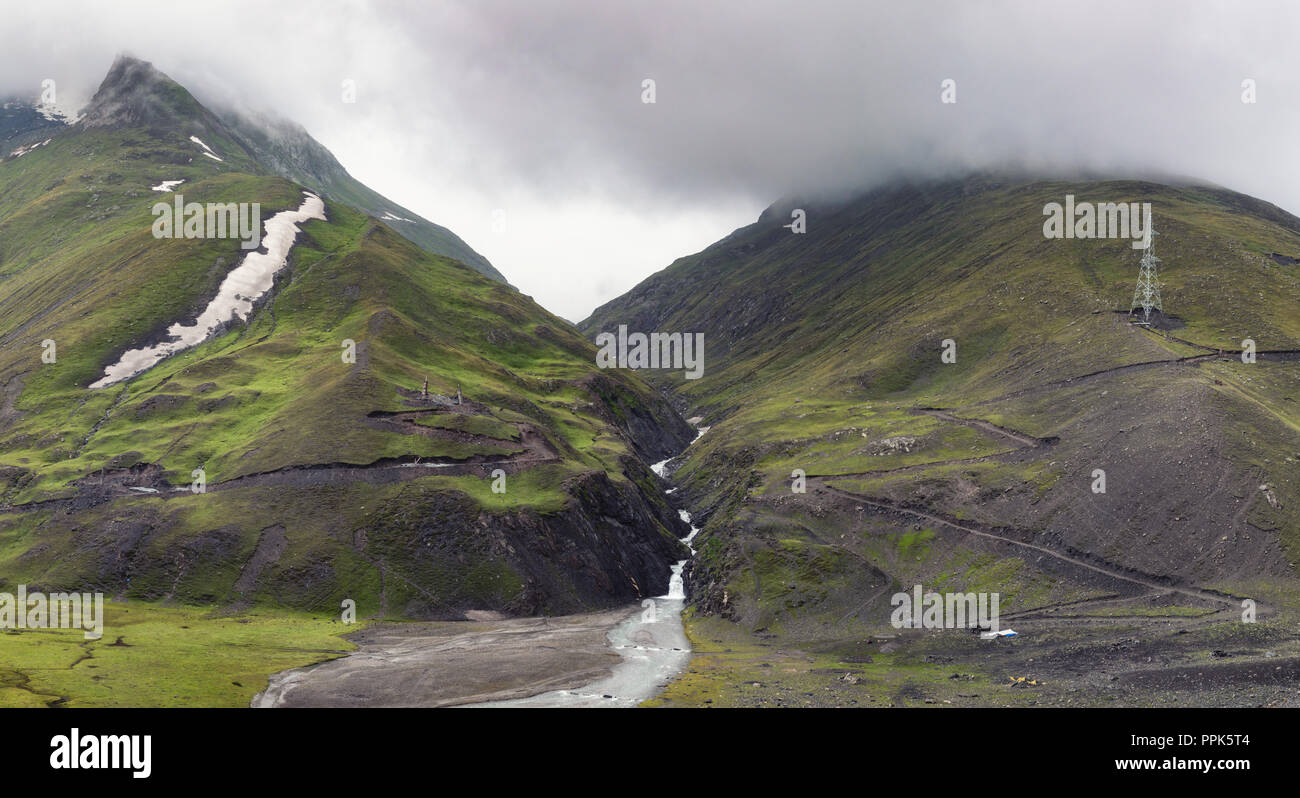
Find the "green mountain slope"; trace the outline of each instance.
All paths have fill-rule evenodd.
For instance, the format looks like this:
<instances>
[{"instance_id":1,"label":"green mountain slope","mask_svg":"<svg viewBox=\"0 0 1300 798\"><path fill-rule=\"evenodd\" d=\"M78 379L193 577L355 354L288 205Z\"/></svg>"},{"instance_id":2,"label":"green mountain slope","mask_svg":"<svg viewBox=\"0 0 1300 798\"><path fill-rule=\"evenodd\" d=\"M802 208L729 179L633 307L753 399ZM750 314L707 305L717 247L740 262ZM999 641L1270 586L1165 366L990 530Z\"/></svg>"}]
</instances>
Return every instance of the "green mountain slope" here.
<instances>
[{"instance_id":1,"label":"green mountain slope","mask_svg":"<svg viewBox=\"0 0 1300 798\"><path fill-rule=\"evenodd\" d=\"M451 231L433 223L380 195L352 177L326 148L309 135L302 127L291 121L248 112L231 110L222 112L222 116L260 163L266 164L273 172L315 192L379 219L427 251L457 260L485 275L502 282L508 282L487 260Z\"/></svg>"},{"instance_id":2,"label":"green mountain slope","mask_svg":"<svg viewBox=\"0 0 1300 798\"><path fill-rule=\"evenodd\" d=\"M121 383L89 389L125 351L163 341L171 324L195 319L245 253L234 238L154 238L152 206L175 196L150 187L176 179L186 202L259 202L263 218L303 203L304 189L281 176L183 89L138 61L117 62L81 122L56 132L49 144L0 164L0 588L98 590L117 597L230 607L258 604L336 614L343 599L356 600L358 616L459 618L470 609L555 613L616 604L666 592L669 563L685 554L676 538L687 531L644 462L678 452L693 433L658 394L633 376L597 371L592 347L572 328L508 286L423 249L341 200L326 200L323 220L304 222L274 287L244 323L233 319L207 340ZM200 468L206 491L191 491Z\"/></svg>"},{"instance_id":3,"label":"green mountain slope","mask_svg":"<svg viewBox=\"0 0 1300 798\"><path fill-rule=\"evenodd\" d=\"M922 581L939 589L1001 591L1004 612L1176 585L1185 601L1213 590L1238 599L1203 599L1227 617L1242 596L1270 602L1273 610L1292 613L1300 603L1295 565L1300 561L1300 351L1265 354L1244 365L1238 351L1247 337L1263 350L1300 350L1300 220L1257 200L1217 188L1136 182L1015 181L985 176L966 180L892 185L843 202L781 202L748 227L654 275L579 325L589 338L625 323L630 331L703 332L706 341L704 378L688 381L673 371L645 372L712 428L673 474L706 525L687 579L697 612L730 620L753 635L779 634L784 642L858 639L889 626L891 593ZM1140 255L1127 240L1045 239L1043 205L1076 200L1152 203L1167 317L1159 331L1134 327L1127 317ZM796 206L808 212L805 235L788 228ZM796 468L807 477L807 493L794 491ZM956 362L940 359L948 339L955 343ZM1106 493L1093 492L1098 469L1106 473Z\"/></svg>"}]
</instances>

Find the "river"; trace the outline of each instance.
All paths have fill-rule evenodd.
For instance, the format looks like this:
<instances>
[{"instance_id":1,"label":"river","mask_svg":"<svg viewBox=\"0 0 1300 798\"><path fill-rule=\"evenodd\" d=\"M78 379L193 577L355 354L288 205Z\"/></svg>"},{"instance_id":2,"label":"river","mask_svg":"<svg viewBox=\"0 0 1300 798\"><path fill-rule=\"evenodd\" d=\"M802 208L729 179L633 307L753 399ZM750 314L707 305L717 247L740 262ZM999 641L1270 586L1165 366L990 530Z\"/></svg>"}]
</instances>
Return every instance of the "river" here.
<instances>
[{"instance_id":1,"label":"river","mask_svg":"<svg viewBox=\"0 0 1300 798\"><path fill-rule=\"evenodd\" d=\"M682 573L688 559L671 564L668 593L643 602L642 606L630 612L607 611L554 618L519 618L463 625L464 631L447 629L461 624L381 624L360 633L359 650L344 657L272 675L267 688L252 699L253 707L300 706L632 707L652 697L686 668L692 656L681 619L686 597ZM483 701L500 695L518 694L530 685L583 685L546 691L530 697ZM697 529L687 511L678 511L691 530L683 540L692 556ZM664 476L669 459L651 466L657 475ZM610 649L620 655L617 663L608 668ZM695 441L708 430L702 427ZM447 675L447 668L461 671Z\"/></svg>"},{"instance_id":2,"label":"river","mask_svg":"<svg viewBox=\"0 0 1300 798\"><path fill-rule=\"evenodd\" d=\"M608 633L609 644L622 658L612 669L609 676L576 689L550 691L526 698L469 705L475 707L633 707L655 696L668 683L685 669L690 660L691 652L683 627L681 615L686 599L682 572L688 559L672 564L668 594L643 601L642 606ZM686 510L679 510L680 518L690 525L690 534L682 540L694 556L693 541L699 531ZM673 457L650 466L657 475L664 476L667 465ZM708 431L708 427L701 427L692 444Z\"/></svg>"}]
</instances>

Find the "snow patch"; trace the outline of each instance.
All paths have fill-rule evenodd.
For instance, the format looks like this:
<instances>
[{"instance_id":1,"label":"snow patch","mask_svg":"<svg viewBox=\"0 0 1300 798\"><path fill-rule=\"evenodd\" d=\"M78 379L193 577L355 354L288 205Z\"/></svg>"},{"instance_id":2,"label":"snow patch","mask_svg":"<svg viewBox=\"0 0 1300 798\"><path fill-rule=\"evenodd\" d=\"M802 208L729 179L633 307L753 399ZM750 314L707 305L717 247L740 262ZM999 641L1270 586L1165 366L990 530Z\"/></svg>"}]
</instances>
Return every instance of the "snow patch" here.
<instances>
[{"instance_id":1,"label":"snow patch","mask_svg":"<svg viewBox=\"0 0 1300 798\"><path fill-rule=\"evenodd\" d=\"M223 159L217 156L211 148L199 138L193 135L189 137L191 141L200 145L205 150L204 155L216 161L223 162Z\"/></svg>"},{"instance_id":2,"label":"snow patch","mask_svg":"<svg viewBox=\"0 0 1300 798\"><path fill-rule=\"evenodd\" d=\"M184 182L184 178L179 180L167 180L161 181L159 185L151 187L151 190L162 192L170 192L174 190L174 188Z\"/></svg>"},{"instance_id":3,"label":"snow patch","mask_svg":"<svg viewBox=\"0 0 1300 798\"><path fill-rule=\"evenodd\" d=\"M31 152L39 147L49 144L52 139L47 139L41 142L25 147L20 147L10 153L10 158L17 158L22 156Z\"/></svg>"},{"instance_id":4,"label":"snow patch","mask_svg":"<svg viewBox=\"0 0 1300 798\"><path fill-rule=\"evenodd\" d=\"M45 120L60 123L66 125L72 125L79 121L83 115L78 115L66 112L61 109L56 105L52 104L42 104L35 107L35 109Z\"/></svg>"},{"instance_id":5,"label":"snow patch","mask_svg":"<svg viewBox=\"0 0 1300 798\"><path fill-rule=\"evenodd\" d=\"M170 340L152 346L126 351L117 362L107 367L102 378L89 386L93 389L105 387L142 373L167 357L205 341L233 317L245 322L257 300L271 288L274 277L285 265L287 257L299 231L298 225L310 219L325 220L323 201L314 194L304 192L304 201L298 209L279 212L265 222L265 232L262 240L267 252L250 252L223 280L216 296L191 326L176 322L167 329Z\"/></svg>"}]
</instances>

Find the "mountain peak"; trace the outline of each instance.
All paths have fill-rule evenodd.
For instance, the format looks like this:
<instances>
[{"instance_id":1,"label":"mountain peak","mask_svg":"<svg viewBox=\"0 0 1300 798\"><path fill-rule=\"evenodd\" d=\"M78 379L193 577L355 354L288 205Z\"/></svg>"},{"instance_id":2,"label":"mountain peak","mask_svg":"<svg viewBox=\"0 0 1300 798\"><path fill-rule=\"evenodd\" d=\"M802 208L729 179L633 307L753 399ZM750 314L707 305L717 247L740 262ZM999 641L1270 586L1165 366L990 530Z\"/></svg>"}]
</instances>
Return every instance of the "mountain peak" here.
<instances>
[{"instance_id":1,"label":"mountain peak","mask_svg":"<svg viewBox=\"0 0 1300 798\"><path fill-rule=\"evenodd\" d=\"M93 97L80 122L84 127L98 127L144 125L174 122L205 114L204 109L186 89L148 62L125 54L117 57Z\"/></svg>"},{"instance_id":2,"label":"mountain peak","mask_svg":"<svg viewBox=\"0 0 1300 798\"><path fill-rule=\"evenodd\" d=\"M331 200L343 203L379 219L427 251L453 259L492 279L507 282L491 263L451 231L429 221L361 184L300 124L272 114L230 107L211 110L198 101L189 91L151 63L123 53L116 58L77 125L83 128L145 128L152 134L193 153L192 140L205 149L215 146L225 167L254 173L270 172L297 183ZM6 131L0 123L0 135Z\"/></svg>"}]
</instances>

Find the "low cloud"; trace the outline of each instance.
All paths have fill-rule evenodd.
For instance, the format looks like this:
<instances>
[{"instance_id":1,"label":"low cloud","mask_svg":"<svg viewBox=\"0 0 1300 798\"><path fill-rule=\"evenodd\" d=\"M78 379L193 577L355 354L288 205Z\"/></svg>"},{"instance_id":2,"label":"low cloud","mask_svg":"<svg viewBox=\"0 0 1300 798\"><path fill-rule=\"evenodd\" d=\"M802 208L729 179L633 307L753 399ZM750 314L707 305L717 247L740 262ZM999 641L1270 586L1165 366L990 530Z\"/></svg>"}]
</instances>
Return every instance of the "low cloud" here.
<instances>
[{"instance_id":1,"label":"low cloud","mask_svg":"<svg viewBox=\"0 0 1300 798\"><path fill-rule=\"evenodd\" d=\"M0 91L35 94L43 78L55 78L68 103L86 100L118 51L150 60L204 99L274 110L303 124L362 181L466 238L523 290L560 314L575 320L645 276L751 220L768 202L792 192L845 190L901 174L931 175L1010 165L1046 172L1086 169L1113 175L1167 173L1203 178L1300 212L1295 132L1300 129L1300 59L1292 40L1300 10L1284 3L1002 3L723 2L475 2L344 5L325 11L318 4L229 2L218 7L46 3L10 10L0 40ZM357 103L339 101L343 79L356 80ZM956 103L940 102L944 80L955 81ZM491 232L496 210L506 211L506 234ZM655 80L656 103L642 103L645 79ZM1253 81L1255 102L1243 102L1243 81Z\"/></svg>"}]
</instances>

